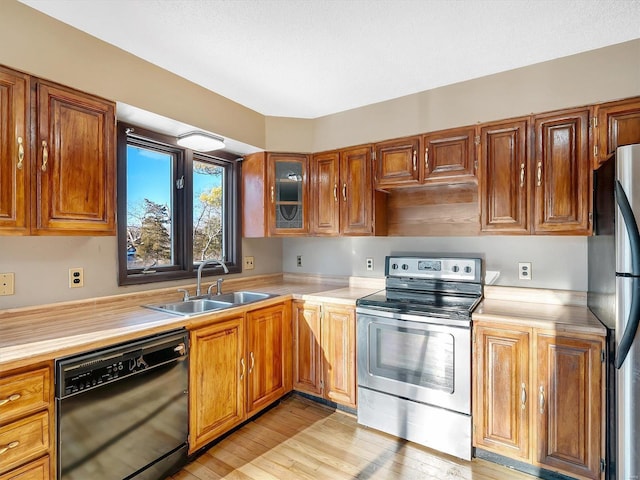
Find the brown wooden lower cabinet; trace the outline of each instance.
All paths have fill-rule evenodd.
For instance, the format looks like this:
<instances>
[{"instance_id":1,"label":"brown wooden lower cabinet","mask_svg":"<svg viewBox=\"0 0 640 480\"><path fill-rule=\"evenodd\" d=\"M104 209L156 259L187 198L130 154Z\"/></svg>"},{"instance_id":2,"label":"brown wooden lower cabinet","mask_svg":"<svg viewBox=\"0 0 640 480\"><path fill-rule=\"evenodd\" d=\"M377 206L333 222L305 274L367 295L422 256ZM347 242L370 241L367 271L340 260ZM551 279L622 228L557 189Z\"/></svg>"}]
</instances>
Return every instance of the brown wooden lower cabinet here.
<instances>
[{"instance_id":1,"label":"brown wooden lower cabinet","mask_svg":"<svg viewBox=\"0 0 640 480\"><path fill-rule=\"evenodd\" d=\"M241 315L231 317L209 326L192 331L190 335L191 350L190 357L190 451L195 451L243 421L244 417L244 379L246 375L246 367L244 341L244 319Z\"/></svg>"},{"instance_id":2,"label":"brown wooden lower cabinet","mask_svg":"<svg viewBox=\"0 0 640 480\"><path fill-rule=\"evenodd\" d=\"M329 400L352 408L356 408L356 393L357 389L355 355L355 309L351 306L332 304L318 304L301 301L293 301L294 357L293 385L295 390L319 396Z\"/></svg>"},{"instance_id":3,"label":"brown wooden lower cabinet","mask_svg":"<svg viewBox=\"0 0 640 480\"><path fill-rule=\"evenodd\" d=\"M50 460L49 455L16 469L4 475L0 475L0 480L50 480L54 477L50 473Z\"/></svg>"},{"instance_id":4,"label":"brown wooden lower cabinet","mask_svg":"<svg viewBox=\"0 0 640 480\"><path fill-rule=\"evenodd\" d=\"M0 480L11 479L27 480L54 477L50 473L50 458L54 435L53 410L53 397L52 364L48 363L0 373Z\"/></svg>"},{"instance_id":5,"label":"brown wooden lower cabinet","mask_svg":"<svg viewBox=\"0 0 640 480\"><path fill-rule=\"evenodd\" d=\"M190 331L191 352L190 357L190 453L194 452L264 408L291 390L291 342L290 305L288 302L218 319L206 326Z\"/></svg>"},{"instance_id":6,"label":"brown wooden lower cabinet","mask_svg":"<svg viewBox=\"0 0 640 480\"><path fill-rule=\"evenodd\" d=\"M601 475L601 458L604 458L602 437L604 416L603 411L604 365L601 360L605 339L598 336L558 334L554 332L518 326L477 323L474 327L474 396L473 400L474 446L489 451L581 479L599 479Z\"/></svg>"}]
</instances>

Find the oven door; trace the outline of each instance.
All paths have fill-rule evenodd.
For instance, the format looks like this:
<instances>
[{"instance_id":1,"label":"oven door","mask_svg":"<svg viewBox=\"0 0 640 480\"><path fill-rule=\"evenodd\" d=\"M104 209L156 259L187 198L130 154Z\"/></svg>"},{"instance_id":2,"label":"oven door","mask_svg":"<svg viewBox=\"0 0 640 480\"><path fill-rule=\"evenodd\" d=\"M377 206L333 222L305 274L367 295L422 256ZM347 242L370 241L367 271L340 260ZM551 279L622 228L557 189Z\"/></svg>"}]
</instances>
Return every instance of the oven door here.
<instances>
[{"instance_id":1,"label":"oven door","mask_svg":"<svg viewBox=\"0 0 640 480\"><path fill-rule=\"evenodd\" d=\"M465 326L438 325L439 319L367 309L357 309L357 356L358 386L471 415L471 350L470 325L466 322L459 322Z\"/></svg>"}]
</instances>

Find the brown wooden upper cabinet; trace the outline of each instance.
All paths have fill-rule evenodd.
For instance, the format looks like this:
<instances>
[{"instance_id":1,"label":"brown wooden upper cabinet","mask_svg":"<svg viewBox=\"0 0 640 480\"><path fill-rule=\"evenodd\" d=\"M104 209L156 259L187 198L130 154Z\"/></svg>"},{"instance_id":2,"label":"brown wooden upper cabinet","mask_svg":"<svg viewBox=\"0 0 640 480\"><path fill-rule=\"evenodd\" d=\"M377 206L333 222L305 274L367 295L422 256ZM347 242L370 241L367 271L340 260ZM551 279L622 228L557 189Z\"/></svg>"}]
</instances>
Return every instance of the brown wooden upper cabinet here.
<instances>
[{"instance_id":1,"label":"brown wooden upper cabinet","mask_svg":"<svg viewBox=\"0 0 640 480\"><path fill-rule=\"evenodd\" d=\"M29 76L24 74L0 67L0 233L5 234L27 234L29 229L29 206L30 163L29 112Z\"/></svg>"},{"instance_id":2,"label":"brown wooden upper cabinet","mask_svg":"<svg viewBox=\"0 0 640 480\"><path fill-rule=\"evenodd\" d=\"M479 155L480 187L481 227L483 232L512 233L529 233L528 200L527 150L528 118L521 118L505 122L492 123L481 126Z\"/></svg>"},{"instance_id":3,"label":"brown wooden upper cabinet","mask_svg":"<svg viewBox=\"0 0 640 480\"><path fill-rule=\"evenodd\" d=\"M625 145L640 143L640 97L636 97L619 101L600 104L596 106L595 112L597 136L594 148L594 168L596 168L612 154L614 153L617 147Z\"/></svg>"},{"instance_id":4,"label":"brown wooden upper cabinet","mask_svg":"<svg viewBox=\"0 0 640 480\"><path fill-rule=\"evenodd\" d=\"M576 109L534 116L533 122L535 145L534 154L531 164L535 192L533 224L533 232L538 233L546 233L591 234L591 224L589 217L591 206L592 171L589 156L589 109Z\"/></svg>"},{"instance_id":5,"label":"brown wooden upper cabinet","mask_svg":"<svg viewBox=\"0 0 640 480\"><path fill-rule=\"evenodd\" d=\"M0 67L0 134L2 142L0 149L0 234L63 235L115 235L115 106L112 102L53 83Z\"/></svg>"},{"instance_id":6,"label":"brown wooden upper cabinet","mask_svg":"<svg viewBox=\"0 0 640 480\"><path fill-rule=\"evenodd\" d=\"M309 158L306 154L262 152L246 156L242 164L242 181L243 237L289 236L304 235L309 234L308 196L308 172Z\"/></svg>"},{"instance_id":7,"label":"brown wooden upper cabinet","mask_svg":"<svg viewBox=\"0 0 640 480\"><path fill-rule=\"evenodd\" d=\"M424 184L441 183L457 183L475 181L476 158L475 149L475 127L465 127L430 133L422 137L422 143L424 151Z\"/></svg>"},{"instance_id":8,"label":"brown wooden upper cabinet","mask_svg":"<svg viewBox=\"0 0 640 480\"><path fill-rule=\"evenodd\" d=\"M426 134L421 137L417 136L387 141L375 144L374 168L375 172L375 188L383 190L423 185L449 183L460 183L475 181L475 127L464 127L439 131Z\"/></svg>"},{"instance_id":9,"label":"brown wooden upper cabinet","mask_svg":"<svg viewBox=\"0 0 640 480\"><path fill-rule=\"evenodd\" d=\"M481 127L479 155L481 175L480 185L481 227L483 232L507 234L559 234L586 235L591 232L590 214L592 177L589 156L589 120L590 110L586 108L553 112L505 122L488 124Z\"/></svg>"},{"instance_id":10,"label":"brown wooden upper cabinet","mask_svg":"<svg viewBox=\"0 0 640 480\"><path fill-rule=\"evenodd\" d=\"M412 186L419 185L422 181L424 177L424 170L420 152L420 137L409 137L405 138L392 140L375 144L374 150L375 188L382 189L404 186Z\"/></svg>"},{"instance_id":11,"label":"brown wooden upper cabinet","mask_svg":"<svg viewBox=\"0 0 640 480\"><path fill-rule=\"evenodd\" d=\"M379 234L384 231L381 221L377 220L384 209L384 200L381 193L376 194L373 190L371 167L371 147L366 145L338 151L325 152L314 155L311 162L311 216L312 222L311 233L320 236L353 235L370 235Z\"/></svg>"}]
</instances>

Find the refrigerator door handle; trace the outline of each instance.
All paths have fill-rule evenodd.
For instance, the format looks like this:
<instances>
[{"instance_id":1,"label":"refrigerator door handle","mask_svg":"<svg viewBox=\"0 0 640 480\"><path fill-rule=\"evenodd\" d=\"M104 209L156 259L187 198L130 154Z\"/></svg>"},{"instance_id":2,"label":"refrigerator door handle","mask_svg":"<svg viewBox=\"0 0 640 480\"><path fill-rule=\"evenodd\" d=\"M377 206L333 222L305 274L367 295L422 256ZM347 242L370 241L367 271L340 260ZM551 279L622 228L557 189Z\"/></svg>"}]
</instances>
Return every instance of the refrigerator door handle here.
<instances>
[{"instance_id":1,"label":"refrigerator door handle","mask_svg":"<svg viewBox=\"0 0 640 480\"><path fill-rule=\"evenodd\" d=\"M616 201L623 217L630 244L632 265L631 266L631 272L626 272L633 276L640 276L640 235L633 211L630 204L627 196L619 180L615 180L615 195Z\"/></svg>"},{"instance_id":2,"label":"refrigerator door handle","mask_svg":"<svg viewBox=\"0 0 640 480\"><path fill-rule=\"evenodd\" d=\"M620 369L633 343L640 321L640 277L627 277L632 280L632 296L629 314L625 329L618 346L615 362L615 368Z\"/></svg>"}]
</instances>

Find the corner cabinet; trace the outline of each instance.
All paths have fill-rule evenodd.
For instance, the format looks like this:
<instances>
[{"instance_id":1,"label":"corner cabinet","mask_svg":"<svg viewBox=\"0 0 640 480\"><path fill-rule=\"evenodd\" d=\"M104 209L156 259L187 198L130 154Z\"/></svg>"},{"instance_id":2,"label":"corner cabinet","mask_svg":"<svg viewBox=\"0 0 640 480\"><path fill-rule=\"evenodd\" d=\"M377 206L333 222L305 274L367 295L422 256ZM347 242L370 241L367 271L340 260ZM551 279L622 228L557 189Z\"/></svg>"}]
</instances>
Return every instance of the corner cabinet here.
<instances>
[{"instance_id":1,"label":"corner cabinet","mask_svg":"<svg viewBox=\"0 0 640 480\"><path fill-rule=\"evenodd\" d=\"M242 179L243 237L291 236L304 235L309 234L308 182L309 159L307 155L290 153L271 153L261 152L244 157L242 164Z\"/></svg>"},{"instance_id":2,"label":"corner cabinet","mask_svg":"<svg viewBox=\"0 0 640 480\"><path fill-rule=\"evenodd\" d=\"M632 144L640 143L640 97L636 97L628 99L600 104L595 107L595 127L597 132L596 141L597 142L594 146L594 168L596 168L614 153L617 147Z\"/></svg>"},{"instance_id":3,"label":"corner cabinet","mask_svg":"<svg viewBox=\"0 0 640 480\"><path fill-rule=\"evenodd\" d=\"M295 390L312 394L351 408L356 408L356 393L357 389L356 376L355 321L355 309L351 306L332 304L318 304L307 302L293 301L293 335L294 339L293 386Z\"/></svg>"},{"instance_id":4,"label":"corner cabinet","mask_svg":"<svg viewBox=\"0 0 640 480\"><path fill-rule=\"evenodd\" d=\"M0 67L0 234L67 235L115 235L115 106L112 102L53 83Z\"/></svg>"},{"instance_id":5,"label":"corner cabinet","mask_svg":"<svg viewBox=\"0 0 640 480\"><path fill-rule=\"evenodd\" d=\"M474 446L489 451L578 478L595 480L600 478L604 446L602 441L603 427L603 393L604 365L601 359L605 340L599 336L581 335L560 335L552 331L509 325L485 324L481 322L474 325L474 381L473 400Z\"/></svg>"}]
</instances>

